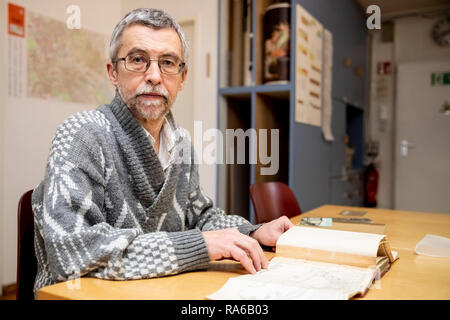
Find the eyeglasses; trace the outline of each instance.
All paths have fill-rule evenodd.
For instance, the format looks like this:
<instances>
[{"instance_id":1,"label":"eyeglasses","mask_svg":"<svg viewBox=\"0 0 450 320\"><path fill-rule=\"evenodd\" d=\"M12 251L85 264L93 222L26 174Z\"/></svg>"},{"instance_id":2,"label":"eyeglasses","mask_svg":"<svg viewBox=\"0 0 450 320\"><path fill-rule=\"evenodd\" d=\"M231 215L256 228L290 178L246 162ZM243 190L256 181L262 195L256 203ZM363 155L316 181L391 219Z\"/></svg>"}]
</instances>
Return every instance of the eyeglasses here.
<instances>
[{"instance_id":1,"label":"eyeglasses","mask_svg":"<svg viewBox=\"0 0 450 320\"><path fill-rule=\"evenodd\" d=\"M113 59L112 62L116 63L123 60L125 67L128 71L139 73L145 73L148 69L152 61L157 61L161 73L171 75L175 75L181 72L185 67L185 62L180 61L178 58L169 56L163 57L156 59L150 59L147 55L141 54L131 54L125 57Z\"/></svg>"}]
</instances>

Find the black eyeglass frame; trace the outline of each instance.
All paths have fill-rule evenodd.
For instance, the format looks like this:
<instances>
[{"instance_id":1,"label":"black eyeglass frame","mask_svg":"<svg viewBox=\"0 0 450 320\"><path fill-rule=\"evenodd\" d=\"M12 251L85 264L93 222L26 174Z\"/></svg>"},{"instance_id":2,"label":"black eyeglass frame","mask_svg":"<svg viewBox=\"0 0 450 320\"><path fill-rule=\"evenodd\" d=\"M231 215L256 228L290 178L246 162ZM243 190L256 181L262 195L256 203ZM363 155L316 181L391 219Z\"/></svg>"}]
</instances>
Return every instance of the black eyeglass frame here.
<instances>
[{"instance_id":1,"label":"black eyeglass frame","mask_svg":"<svg viewBox=\"0 0 450 320\"><path fill-rule=\"evenodd\" d=\"M111 61L114 63L116 63L120 61L124 61L124 65L127 71L138 73L143 73L147 72L150 66L152 61L156 61L158 65L160 72L164 74L171 75L176 75L180 73L185 69L186 63L182 61L178 63L179 68L178 72L174 73L168 73L164 71L163 71L161 66L160 61L164 59L163 57L156 59L149 59L149 60L144 71L139 71L131 70L127 68L126 57L121 57L123 58L116 58Z\"/></svg>"}]
</instances>

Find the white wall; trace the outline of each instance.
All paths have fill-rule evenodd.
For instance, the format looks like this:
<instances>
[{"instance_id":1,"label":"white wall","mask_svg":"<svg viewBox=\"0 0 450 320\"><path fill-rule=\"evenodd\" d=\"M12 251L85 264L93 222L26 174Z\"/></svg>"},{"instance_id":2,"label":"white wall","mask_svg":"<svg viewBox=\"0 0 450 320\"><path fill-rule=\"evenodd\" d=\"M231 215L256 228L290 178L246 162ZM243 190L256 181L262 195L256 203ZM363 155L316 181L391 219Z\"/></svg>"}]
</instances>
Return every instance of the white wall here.
<instances>
[{"instance_id":1,"label":"white wall","mask_svg":"<svg viewBox=\"0 0 450 320\"><path fill-rule=\"evenodd\" d=\"M17 217L16 217L18 200L21 194L27 190L35 187L43 178L51 140L58 125L69 115L81 110L92 109L97 106L72 103L64 103L55 101L25 98L11 98L6 96L7 79L7 46L5 25L7 1L1 1L1 27L0 31L2 39L0 48L3 55L0 66L0 71L2 84L0 121L2 119L0 148L2 157L0 176L0 230L1 235L0 246L0 267L2 284L7 285L16 282ZM120 19L122 14L120 1L98 0L94 1L86 0L80 0L76 2L81 10L81 27L93 31L104 34L109 38L115 25ZM14 0L15 4L23 6L28 10L65 22L69 15L65 12L68 6L75 3L72 0L64 0L60 1L46 0L35 1L29 0ZM106 66L105 77L107 77Z\"/></svg>"},{"instance_id":2,"label":"white wall","mask_svg":"<svg viewBox=\"0 0 450 320\"><path fill-rule=\"evenodd\" d=\"M414 62L439 60L450 56L450 48L443 48L434 43L431 37L431 31L434 24L443 17L430 19L419 17L406 17L395 20L394 37L394 42L390 43L381 43L380 34L374 34L372 46L372 68L369 130L370 136L380 142L380 151L377 162L379 168L380 176L378 196L378 207L383 208L393 208L393 184L394 168L393 157L395 124L394 126L395 100L395 65L399 63L410 62ZM376 63L382 61L392 61L393 73L391 76L376 76ZM384 99L377 99L377 88L381 83L376 81L385 81L384 85L390 86L391 93ZM380 108L384 104L384 111L388 118L383 127L379 120L381 111Z\"/></svg>"},{"instance_id":3,"label":"white wall","mask_svg":"<svg viewBox=\"0 0 450 320\"><path fill-rule=\"evenodd\" d=\"M36 186L43 178L51 140L58 125L69 115L81 110L92 109L97 106L27 98L15 99L7 96L7 38L5 29L7 16L7 0L0 0L0 22L0 144L0 287L16 282L16 267L17 225L16 216L18 199L23 192ZM217 64L217 1L207 0L197 0L181 5L179 0L156 0L151 2L138 0L125 1L95 0L79 0L75 3L71 0L63 0L59 1L47 0L34 1L30 0L15 0L14 3L30 10L65 22L68 16L65 9L72 4L77 4L81 10L81 27L104 34L109 38L115 25L126 13L135 8L152 6L166 10L176 19L181 22L195 20L195 48L196 53L195 70L190 70L195 81L194 102L194 119L203 120L203 132L209 128L216 128ZM215 165L200 165L201 182L205 191L211 198L215 199L216 176ZM206 78L206 56L210 53L210 76Z\"/></svg>"},{"instance_id":4,"label":"white wall","mask_svg":"<svg viewBox=\"0 0 450 320\"><path fill-rule=\"evenodd\" d=\"M218 39L217 18L217 1L209 0L192 0L188 2L183 2L175 0L155 0L151 1L141 0L124 1L122 7L124 15L130 11L136 8L149 6L167 11L177 22L195 21L195 36L194 34L195 41L193 51L197 54L190 58L195 66L195 68L189 70L195 83L194 88L194 117L192 119L202 121L203 132L210 128L217 128L217 43ZM215 201L216 197L216 165L201 164L199 167L200 182L206 194ZM206 77L206 57L209 52L210 56L210 76ZM210 143L203 142L204 147ZM200 150L196 150L197 154L200 156Z\"/></svg>"},{"instance_id":5,"label":"white wall","mask_svg":"<svg viewBox=\"0 0 450 320\"><path fill-rule=\"evenodd\" d=\"M450 55L450 47L444 48L439 46L431 39L432 26L438 21L444 18L442 16L438 18L429 19L418 17L411 17L399 19L395 22L395 31L394 35L395 43L395 58L397 63L432 60L447 59Z\"/></svg>"},{"instance_id":6,"label":"white wall","mask_svg":"<svg viewBox=\"0 0 450 320\"><path fill-rule=\"evenodd\" d=\"M393 173L392 168L392 143L394 119L394 75L393 68L391 75L377 75L377 64L380 62L391 62L392 68L394 65L394 43L381 43L381 33L374 33L372 39L372 48L370 90L370 125L369 132L372 139L379 142L379 154L376 160L376 165L380 174L377 201L379 208L391 208L393 199L392 196L392 177Z\"/></svg>"}]
</instances>

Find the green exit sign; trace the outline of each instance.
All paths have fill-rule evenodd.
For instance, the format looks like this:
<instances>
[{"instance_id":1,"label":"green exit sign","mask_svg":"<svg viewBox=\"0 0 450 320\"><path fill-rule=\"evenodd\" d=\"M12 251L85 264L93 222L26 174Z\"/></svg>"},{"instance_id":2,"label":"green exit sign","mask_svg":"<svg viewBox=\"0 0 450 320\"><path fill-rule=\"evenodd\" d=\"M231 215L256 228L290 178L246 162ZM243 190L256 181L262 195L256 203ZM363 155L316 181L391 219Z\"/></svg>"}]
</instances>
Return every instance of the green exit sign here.
<instances>
[{"instance_id":1,"label":"green exit sign","mask_svg":"<svg viewBox=\"0 0 450 320\"><path fill-rule=\"evenodd\" d=\"M431 82L432 86L446 85L450 85L450 72L435 72L431 74Z\"/></svg>"}]
</instances>

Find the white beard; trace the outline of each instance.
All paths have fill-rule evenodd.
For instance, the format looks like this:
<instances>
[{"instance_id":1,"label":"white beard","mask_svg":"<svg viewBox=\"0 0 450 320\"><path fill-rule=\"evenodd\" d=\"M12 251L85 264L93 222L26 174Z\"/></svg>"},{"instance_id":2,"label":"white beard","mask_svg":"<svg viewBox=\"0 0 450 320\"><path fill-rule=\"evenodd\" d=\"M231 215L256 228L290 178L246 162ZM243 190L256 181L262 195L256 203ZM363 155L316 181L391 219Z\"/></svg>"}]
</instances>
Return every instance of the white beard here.
<instances>
[{"instance_id":1,"label":"white beard","mask_svg":"<svg viewBox=\"0 0 450 320\"><path fill-rule=\"evenodd\" d=\"M154 86L147 84L141 88L137 89L134 94L124 94L119 85L118 88L119 92L126 104L135 117L136 117L148 120L158 120L166 116L169 111L172 104L169 98L167 91L163 87L159 86ZM144 101L139 95L143 94L146 93L158 93L163 97L158 101Z\"/></svg>"}]
</instances>

